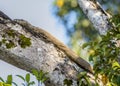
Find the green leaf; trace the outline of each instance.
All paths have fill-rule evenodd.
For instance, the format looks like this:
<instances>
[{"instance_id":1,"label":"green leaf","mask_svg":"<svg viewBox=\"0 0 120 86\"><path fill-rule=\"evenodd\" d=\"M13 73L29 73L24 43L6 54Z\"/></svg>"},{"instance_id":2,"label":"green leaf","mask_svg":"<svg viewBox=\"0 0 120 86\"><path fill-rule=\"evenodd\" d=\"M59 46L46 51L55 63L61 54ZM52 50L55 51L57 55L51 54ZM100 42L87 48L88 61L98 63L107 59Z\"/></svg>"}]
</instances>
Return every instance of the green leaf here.
<instances>
[{"instance_id":1,"label":"green leaf","mask_svg":"<svg viewBox=\"0 0 120 86\"><path fill-rule=\"evenodd\" d=\"M93 61L93 57L91 55L89 58L89 61Z\"/></svg>"},{"instance_id":2,"label":"green leaf","mask_svg":"<svg viewBox=\"0 0 120 86\"><path fill-rule=\"evenodd\" d=\"M118 62L114 62L112 65L113 68L118 67L120 68L120 66Z\"/></svg>"},{"instance_id":3,"label":"green leaf","mask_svg":"<svg viewBox=\"0 0 120 86\"><path fill-rule=\"evenodd\" d=\"M115 75L112 80L113 83L117 85L115 86L120 86L120 75Z\"/></svg>"},{"instance_id":4,"label":"green leaf","mask_svg":"<svg viewBox=\"0 0 120 86\"><path fill-rule=\"evenodd\" d=\"M36 78L38 81L38 77L39 75L37 70L33 69L32 72L32 73Z\"/></svg>"},{"instance_id":5,"label":"green leaf","mask_svg":"<svg viewBox=\"0 0 120 86\"><path fill-rule=\"evenodd\" d=\"M117 80L118 86L120 86L120 76L118 76Z\"/></svg>"},{"instance_id":6,"label":"green leaf","mask_svg":"<svg viewBox=\"0 0 120 86\"><path fill-rule=\"evenodd\" d=\"M24 77L20 75L15 75L20 78L24 81L25 81Z\"/></svg>"},{"instance_id":7,"label":"green leaf","mask_svg":"<svg viewBox=\"0 0 120 86\"><path fill-rule=\"evenodd\" d=\"M117 34L116 36L119 40L120 38L120 34Z\"/></svg>"},{"instance_id":8,"label":"green leaf","mask_svg":"<svg viewBox=\"0 0 120 86\"><path fill-rule=\"evenodd\" d=\"M41 81L42 83L46 81L47 79L48 81L48 77L44 77Z\"/></svg>"},{"instance_id":9,"label":"green leaf","mask_svg":"<svg viewBox=\"0 0 120 86\"><path fill-rule=\"evenodd\" d=\"M82 46L83 49L90 45L92 43L90 42L86 43L85 42Z\"/></svg>"},{"instance_id":10,"label":"green leaf","mask_svg":"<svg viewBox=\"0 0 120 86\"><path fill-rule=\"evenodd\" d=\"M2 83L4 84L1 86L13 86L10 84Z\"/></svg>"},{"instance_id":11,"label":"green leaf","mask_svg":"<svg viewBox=\"0 0 120 86\"><path fill-rule=\"evenodd\" d=\"M99 85L96 81L95 86L99 86Z\"/></svg>"},{"instance_id":12,"label":"green leaf","mask_svg":"<svg viewBox=\"0 0 120 86\"><path fill-rule=\"evenodd\" d=\"M28 84L30 80L30 74L28 72L26 75L26 80Z\"/></svg>"},{"instance_id":13,"label":"green leaf","mask_svg":"<svg viewBox=\"0 0 120 86\"><path fill-rule=\"evenodd\" d=\"M39 81L41 81L43 77L44 74L42 70L40 70L39 73Z\"/></svg>"},{"instance_id":14,"label":"green leaf","mask_svg":"<svg viewBox=\"0 0 120 86\"><path fill-rule=\"evenodd\" d=\"M15 82L11 82L16 86L18 86Z\"/></svg>"},{"instance_id":15,"label":"green leaf","mask_svg":"<svg viewBox=\"0 0 120 86\"><path fill-rule=\"evenodd\" d=\"M83 85L83 81L81 80L79 80L79 85L77 86L82 86Z\"/></svg>"},{"instance_id":16,"label":"green leaf","mask_svg":"<svg viewBox=\"0 0 120 86\"><path fill-rule=\"evenodd\" d=\"M31 82L30 83L29 81L28 86L33 85L36 83L33 81Z\"/></svg>"},{"instance_id":17,"label":"green leaf","mask_svg":"<svg viewBox=\"0 0 120 86\"><path fill-rule=\"evenodd\" d=\"M11 85L12 83L12 75L8 75L6 83Z\"/></svg>"},{"instance_id":18,"label":"green leaf","mask_svg":"<svg viewBox=\"0 0 120 86\"><path fill-rule=\"evenodd\" d=\"M120 14L117 14L113 16L111 20L112 20L112 23L113 21L115 25L118 25L120 22Z\"/></svg>"},{"instance_id":19,"label":"green leaf","mask_svg":"<svg viewBox=\"0 0 120 86\"><path fill-rule=\"evenodd\" d=\"M2 78L3 77L0 77L0 81L5 82Z\"/></svg>"},{"instance_id":20,"label":"green leaf","mask_svg":"<svg viewBox=\"0 0 120 86\"><path fill-rule=\"evenodd\" d=\"M86 81L88 85L88 86L92 86L90 82L90 80L86 75L84 78Z\"/></svg>"}]
</instances>

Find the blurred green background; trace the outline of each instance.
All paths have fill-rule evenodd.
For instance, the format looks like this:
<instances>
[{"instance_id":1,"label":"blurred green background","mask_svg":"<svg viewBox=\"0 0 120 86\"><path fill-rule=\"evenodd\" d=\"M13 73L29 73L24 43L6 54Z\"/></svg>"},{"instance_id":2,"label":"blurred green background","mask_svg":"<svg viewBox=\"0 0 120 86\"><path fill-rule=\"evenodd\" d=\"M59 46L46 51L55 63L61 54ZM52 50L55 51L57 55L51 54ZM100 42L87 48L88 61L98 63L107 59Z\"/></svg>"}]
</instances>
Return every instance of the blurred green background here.
<instances>
[{"instance_id":1,"label":"blurred green background","mask_svg":"<svg viewBox=\"0 0 120 86\"><path fill-rule=\"evenodd\" d=\"M99 41L100 39L99 33L96 31L90 22L84 14L80 8L78 4L77 0L55 0L53 4L53 10L54 8L53 13L54 15L58 21L59 22L65 26L67 36L68 36L70 40L69 40L68 44L70 48L74 51L80 56L86 60L88 61L88 57L91 52L92 54L92 51L90 50L84 49L83 51L82 47L83 43L85 43L91 41ZM120 0L98 0L98 2L102 5L103 9L107 11L108 13L112 15L115 14L120 13Z\"/></svg>"}]
</instances>

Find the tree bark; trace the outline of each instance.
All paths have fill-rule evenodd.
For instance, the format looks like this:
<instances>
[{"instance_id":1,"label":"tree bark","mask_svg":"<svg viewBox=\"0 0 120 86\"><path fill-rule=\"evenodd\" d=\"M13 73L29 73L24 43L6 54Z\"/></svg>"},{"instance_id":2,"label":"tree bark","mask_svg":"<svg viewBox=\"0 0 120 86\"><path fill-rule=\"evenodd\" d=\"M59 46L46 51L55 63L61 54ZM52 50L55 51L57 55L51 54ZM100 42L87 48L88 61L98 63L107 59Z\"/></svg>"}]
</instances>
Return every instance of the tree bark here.
<instances>
[{"instance_id":1,"label":"tree bark","mask_svg":"<svg viewBox=\"0 0 120 86\"><path fill-rule=\"evenodd\" d=\"M89 19L92 23L95 28L101 35L105 35L108 30L109 28L110 30L111 25L110 27L110 22L108 20L111 16L106 12L104 10L96 0L78 0L79 5L83 11L84 13Z\"/></svg>"},{"instance_id":2,"label":"tree bark","mask_svg":"<svg viewBox=\"0 0 120 86\"><path fill-rule=\"evenodd\" d=\"M32 44L31 46L24 49L17 45L17 47L10 49L6 49L5 46L1 46L0 49L0 59L9 63L15 66L31 72L32 69L42 70L49 73L50 78L48 82L46 82L46 86L63 86L63 82L65 78L71 79L74 81L73 86L77 86L76 82L77 78L78 77L76 77L79 72L83 71L83 69L92 73L92 69L89 63L88 63L82 59L78 56L72 51L62 43L60 42L48 33L45 31L39 28L35 27L31 25L27 22L23 20L16 20L12 21L10 18L0 11L0 36L0 40L2 40L2 36L1 33L5 32L3 31L5 30L12 29L17 31L19 33L17 34L22 34L31 39ZM78 2L85 14L93 24L97 31L98 30L100 34L104 34L105 35L107 31L110 27L109 20L108 22L109 17L106 13L97 2L94 1L96 0L78 0Z\"/></svg>"},{"instance_id":3,"label":"tree bark","mask_svg":"<svg viewBox=\"0 0 120 86\"><path fill-rule=\"evenodd\" d=\"M106 34L108 30L113 28L113 27L110 21L109 20L112 16L107 13L102 7L99 3L99 2L96 1L98 0L78 0L79 5L81 9L82 9L84 13L92 23L95 28L99 33L101 35L106 35ZM116 47L120 47L120 40L117 40L116 43Z\"/></svg>"},{"instance_id":4,"label":"tree bark","mask_svg":"<svg viewBox=\"0 0 120 86\"><path fill-rule=\"evenodd\" d=\"M16 42L16 47L9 49L7 49L5 45L1 45L0 50L0 59L13 65L27 71L31 72L32 69L42 70L49 73L49 75L50 79L46 82L46 86L63 86L63 82L65 78L73 80L73 86L77 86L77 74L85 69L87 71L92 73L92 69L89 63L84 60L78 56L72 51L62 43L55 38L51 35L45 31L37 27L35 27L30 24L26 21L22 20L11 20L10 18L0 11L0 40L1 42L4 38L4 32L9 30L13 30L15 31L17 35L22 34L26 37L30 38L31 40L32 45L31 46L24 49L20 47L20 45L15 41L19 38L16 37L12 38L8 36L4 39L6 39L10 41L14 41Z\"/></svg>"}]
</instances>

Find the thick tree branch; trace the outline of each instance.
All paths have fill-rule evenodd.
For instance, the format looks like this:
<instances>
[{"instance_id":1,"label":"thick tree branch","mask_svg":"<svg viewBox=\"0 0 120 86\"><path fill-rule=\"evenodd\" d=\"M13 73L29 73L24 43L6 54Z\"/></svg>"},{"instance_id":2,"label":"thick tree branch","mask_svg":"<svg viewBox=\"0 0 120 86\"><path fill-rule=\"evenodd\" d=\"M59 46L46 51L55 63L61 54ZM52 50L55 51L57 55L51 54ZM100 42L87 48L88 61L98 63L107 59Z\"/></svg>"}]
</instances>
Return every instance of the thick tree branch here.
<instances>
[{"instance_id":1,"label":"thick tree branch","mask_svg":"<svg viewBox=\"0 0 120 86\"><path fill-rule=\"evenodd\" d=\"M39 38L43 36L44 36L43 39L45 41L53 43L56 47L60 49L67 54L70 58L71 59L81 67L87 71L91 73L92 73L92 70L90 64L81 58L70 49L61 42L54 37L52 35L45 31L39 28L33 26L26 21L22 20L15 20L15 22L26 28L26 30L32 34L34 34L34 36L39 37ZM40 35L41 34L43 35Z\"/></svg>"},{"instance_id":2,"label":"thick tree branch","mask_svg":"<svg viewBox=\"0 0 120 86\"><path fill-rule=\"evenodd\" d=\"M84 60L78 56L71 50L62 43L55 38L51 35L45 31L37 27L35 27L30 24L26 21L22 20L15 20L13 21L3 13L0 16L0 41L5 38L3 37L4 32L9 30L11 29L15 31L17 35L22 34L31 39L32 44L31 46L24 49L22 48L17 44L15 45L18 45L14 48L10 49L7 49L3 44L0 48L0 59L9 63L24 70L31 72L32 69L42 70L48 72L49 72L50 79L46 84L46 86L63 86L63 83L64 79L69 78L67 79L72 79L74 83L73 82L73 86L77 86L76 82L77 78L77 74L85 69L86 70L92 73L92 69L89 63ZM17 36L12 39L11 37L7 36L9 41L16 40L17 40Z\"/></svg>"},{"instance_id":3,"label":"thick tree branch","mask_svg":"<svg viewBox=\"0 0 120 86\"><path fill-rule=\"evenodd\" d=\"M85 15L87 16L92 23L96 30L102 35L106 35L107 31L115 26L111 26L114 24L111 24L111 21L110 23L109 18L113 17L110 15L105 11L104 12L104 8L103 10L101 6L96 0L78 0L78 2ZM116 42L118 48L119 46L120 48L120 43L118 39Z\"/></svg>"},{"instance_id":4,"label":"thick tree branch","mask_svg":"<svg viewBox=\"0 0 120 86\"><path fill-rule=\"evenodd\" d=\"M95 0L78 0L78 2L81 8L85 14L89 19L92 23L96 30L99 31L100 34L105 35L108 29L110 29L110 22L108 20L110 17L110 15L102 9L98 2Z\"/></svg>"}]
</instances>

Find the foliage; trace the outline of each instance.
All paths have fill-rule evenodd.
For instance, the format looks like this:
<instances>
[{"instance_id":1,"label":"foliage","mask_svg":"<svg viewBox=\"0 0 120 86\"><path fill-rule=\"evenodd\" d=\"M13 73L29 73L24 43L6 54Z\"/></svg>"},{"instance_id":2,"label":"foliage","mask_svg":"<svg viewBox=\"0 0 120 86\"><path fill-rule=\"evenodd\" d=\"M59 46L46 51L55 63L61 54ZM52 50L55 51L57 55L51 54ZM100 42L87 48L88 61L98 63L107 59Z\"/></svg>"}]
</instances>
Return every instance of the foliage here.
<instances>
[{"instance_id":1,"label":"foliage","mask_svg":"<svg viewBox=\"0 0 120 86\"><path fill-rule=\"evenodd\" d=\"M105 86L106 85L120 86L120 67L119 60L120 52L120 48L119 43L116 42L120 40L120 16L116 15L111 19L109 20L112 21L113 25L115 25L114 27L110 29L106 35L102 35L101 37L101 41L99 42L90 42L83 45L83 48L87 46L88 44L91 51L92 50L95 52L91 54L89 59L93 64L93 66L96 78L100 78L98 77L101 76L101 80Z\"/></svg>"},{"instance_id":2,"label":"foliage","mask_svg":"<svg viewBox=\"0 0 120 86\"><path fill-rule=\"evenodd\" d=\"M80 46L81 45L85 42L94 41L99 41L100 39L99 35L92 25L89 21L90 20L87 20L85 15L84 15L77 2L79 0L54 0L54 4L53 6L54 10L53 13L55 16L57 20L58 18L60 24L60 20L61 22L65 27L66 32L68 36L69 38L70 36L70 42L69 40L68 44L72 49L74 51L79 55L87 60L88 59L88 55L86 54L83 55L83 54L85 51L84 49L84 52ZM105 7L104 8L108 13L112 14L117 13L115 14L120 13L120 4L119 6L120 2L119 0L96 0L99 1L101 5L104 5L101 7ZM89 52L88 53L89 55Z\"/></svg>"},{"instance_id":3,"label":"foliage","mask_svg":"<svg viewBox=\"0 0 120 86\"><path fill-rule=\"evenodd\" d=\"M83 52L81 46L80 48L81 41L85 41L84 42L92 40L92 41L97 40L99 40L99 36L97 32L93 27L92 24L90 24L89 20L87 20L85 15L84 15L77 2L79 0L55 0L54 3L54 7L53 5L54 11L55 12L53 12L55 16L56 17L57 17L65 27L66 31L68 37L70 37L70 40L68 44L72 49L73 50L79 55L84 58L86 58L86 55L81 54L84 52L84 50Z\"/></svg>"},{"instance_id":4,"label":"foliage","mask_svg":"<svg viewBox=\"0 0 120 86\"><path fill-rule=\"evenodd\" d=\"M34 69L33 68L32 73L36 78L36 79L38 82L38 86L42 86L40 85L44 86L42 84L47 80L50 78L48 77L47 76L48 73L47 72L43 72L43 70L38 71ZM22 80L23 80L22 85L25 86L32 86L36 83L34 81L30 81L30 74L28 73L24 76L26 77L24 77L20 75L15 75L18 77ZM18 86L14 81L13 83L12 75L8 75L6 82L5 80L3 80L0 76L0 86L12 86L12 84L15 84L13 85Z\"/></svg>"},{"instance_id":5,"label":"foliage","mask_svg":"<svg viewBox=\"0 0 120 86\"><path fill-rule=\"evenodd\" d=\"M30 81L30 74L28 72L25 77L24 79L24 77L20 75L15 75L20 78L24 81L22 84L24 86L30 86L35 84L35 82L34 81Z\"/></svg>"},{"instance_id":6,"label":"foliage","mask_svg":"<svg viewBox=\"0 0 120 86\"><path fill-rule=\"evenodd\" d=\"M91 40L93 41L83 45L83 49L84 48L87 46L89 46L89 55L90 53L89 61L92 62L95 74L96 81L97 79L101 79L101 80L105 86L120 86L120 66L119 62L120 52L119 44L115 41L119 41L120 39L120 17L118 9L120 9L119 2L120 4L120 1L118 0L109 0L109 2L106 0L99 0L102 5L107 8L106 10L111 13L114 14L112 13L116 12L116 15L110 20L113 24L114 21L113 27L105 36L101 36L101 40L99 40L98 33L97 35L96 31L91 25L89 21L85 19L85 15L83 15L82 11L81 11L77 2L77 0L55 0L54 6L55 10L54 14L60 19L65 26L68 34L71 38L71 44L72 48L76 49L79 55L80 53L80 49L79 45L81 40L85 40L87 42ZM1 47L4 43L7 48L12 48L16 46L16 44L12 39L13 39L17 36L19 36L12 30L8 30L4 35L3 33L3 38L0 42ZM91 86L91 84L88 76L87 73L83 72L78 75L78 86ZM31 45L30 39L21 34L18 39L18 44L23 48L25 48ZM45 75L48 73L44 73L41 69L40 71L34 70L33 69L33 73L38 81L39 82L44 82L49 78ZM0 80L3 82L0 82L0 85L11 86L12 82L12 77L10 76L9 75L6 81L4 81L1 77ZM29 86L28 83L32 83L30 81L30 75L28 74L26 74L25 78L19 75L16 75L19 77ZM65 79L64 82L64 84L68 86L72 85L72 81L67 79ZM5 37L8 37L8 35L10 39L9 40ZM96 86L98 86L97 80L96 82ZM113 7L110 7L111 3ZM75 16L74 18L70 18L73 16ZM77 49L73 47L75 47L76 45ZM114 11L113 8L116 8ZM75 22L70 22L70 21L74 21ZM24 82L23 85L25 85Z\"/></svg>"},{"instance_id":7,"label":"foliage","mask_svg":"<svg viewBox=\"0 0 120 86\"><path fill-rule=\"evenodd\" d=\"M82 72L78 74L78 86L92 86L90 80L89 79L89 75L88 77L87 72Z\"/></svg>"},{"instance_id":8,"label":"foliage","mask_svg":"<svg viewBox=\"0 0 120 86\"><path fill-rule=\"evenodd\" d=\"M1 86L12 86L13 83L15 86L16 86L18 85L14 82L13 81L12 75L8 75L7 78L6 82L5 80L3 80L0 76L0 82L1 80L0 85Z\"/></svg>"},{"instance_id":9,"label":"foliage","mask_svg":"<svg viewBox=\"0 0 120 86\"><path fill-rule=\"evenodd\" d=\"M118 14L120 9L120 1L118 0L98 0L102 6L106 8L104 9L111 14L114 14L115 12L115 17L114 15L112 19L109 20L113 23L114 21L113 28L106 34L108 35L99 37L95 30L91 25L89 21L85 19L85 17L81 10L79 8L79 4L78 6L77 0L55 0L54 5L55 10L54 13L56 17L62 21L62 23L65 27L67 32L71 38L70 42L68 43L71 43L71 48L75 51L82 57L82 50L80 46L82 40L87 43L83 45L83 48L87 46L89 46L88 54L90 54L89 59L89 60L93 66L95 73L96 79L98 79L100 75L101 77L101 79L105 85L114 86L120 86L120 74L119 69L120 71L120 66L118 61L120 50L120 48L115 46L119 46L120 44L115 42L115 41L120 40L120 14ZM74 21L74 23L71 23L71 21ZM98 86L97 82L96 85L97 86ZM73 19L75 20L70 20ZM86 58L85 54L84 55ZM72 15L73 14L75 15ZM92 42L89 42L90 41Z\"/></svg>"},{"instance_id":10,"label":"foliage","mask_svg":"<svg viewBox=\"0 0 120 86\"><path fill-rule=\"evenodd\" d=\"M43 70L38 71L34 69L35 70L32 70L33 75L35 76L38 81L39 82L43 83L48 79L49 79L47 76L48 73L43 71Z\"/></svg>"},{"instance_id":11,"label":"foliage","mask_svg":"<svg viewBox=\"0 0 120 86\"><path fill-rule=\"evenodd\" d=\"M12 86L9 84L7 84L3 82L0 82L0 86Z\"/></svg>"}]
</instances>

